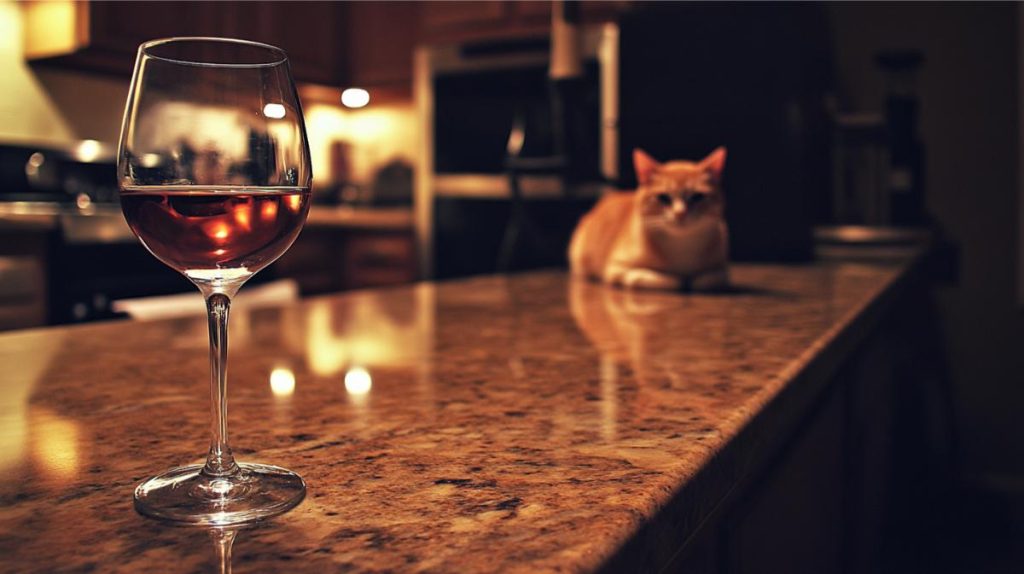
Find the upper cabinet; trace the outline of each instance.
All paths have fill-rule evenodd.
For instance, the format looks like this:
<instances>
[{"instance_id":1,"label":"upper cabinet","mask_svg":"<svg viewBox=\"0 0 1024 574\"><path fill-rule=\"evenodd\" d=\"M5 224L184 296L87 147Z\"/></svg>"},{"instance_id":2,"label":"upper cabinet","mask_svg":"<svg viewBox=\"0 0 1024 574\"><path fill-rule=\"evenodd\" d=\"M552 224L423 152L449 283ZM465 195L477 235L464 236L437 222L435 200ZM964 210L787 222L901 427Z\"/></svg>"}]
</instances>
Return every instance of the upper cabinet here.
<instances>
[{"instance_id":1,"label":"upper cabinet","mask_svg":"<svg viewBox=\"0 0 1024 574\"><path fill-rule=\"evenodd\" d=\"M35 0L24 3L26 19L26 55L32 61L120 75L130 75L139 43L152 39L179 36L218 36L255 40L279 46L288 53L298 82L337 87L355 86L388 89L394 93L411 95L412 59L416 44L446 43L545 34L550 26L551 2L498 1L418 2L119 2L99 1L77 2L48 2ZM579 3L583 22L610 20L629 6L629 2L596 1Z\"/></svg>"},{"instance_id":2,"label":"upper cabinet","mask_svg":"<svg viewBox=\"0 0 1024 574\"><path fill-rule=\"evenodd\" d=\"M211 36L240 38L274 44L288 52L296 80L337 86L345 81L345 4L333 2L123 2L91 1L70 3L74 24L63 27L54 27L56 19L48 2L30 2L25 7L27 29L25 53L34 62L120 75L130 75L139 44L148 40L178 36ZM69 37L55 39L58 34ZM33 34L36 29L45 32Z\"/></svg>"},{"instance_id":3,"label":"upper cabinet","mask_svg":"<svg viewBox=\"0 0 1024 574\"><path fill-rule=\"evenodd\" d=\"M552 11L552 1L436 1L419 3L420 11L419 20L421 25L419 40L423 43L442 43L542 35L550 30ZM583 22L598 22L611 20L631 5L630 1L593 0L577 2L580 17Z\"/></svg>"},{"instance_id":4,"label":"upper cabinet","mask_svg":"<svg viewBox=\"0 0 1024 574\"><path fill-rule=\"evenodd\" d=\"M551 2L473 1L436 1L423 3L420 7L420 21L422 25L420 39L426 43L436 43L538 34L543 33L550 24Z\"/></svg>"},{"instance_id":5,"label":"upper cabinet","mask_svg":"<svg viewBox=\"0 0 1024 574\"><path fill-rule=\"evenodd\" d=\"M244 2L222 3L209 2L202 4L221 5L222 16L226 16L230 22L225 22L222 29L232 36L268 43L284 49L288 55L295 78L300 81L329 85L341 85L347 81L347 52L348 30L345 4L338 2Z\"/></svg>"},{"instance_id":6,"label":"upper cabinet","mask_svg":"<svg viewBox=\"0 0 1024 574\"><path fill-rule=\"evenodd\" d=\"M395 91L405 91L411 94L412 56L419 34L419 24L420 2L352 2L347 7L347 19L351 25L348 29L345 58L348 63L348 75L346 84L351 86L389 88Z\"/></svg>"}]
</instances>

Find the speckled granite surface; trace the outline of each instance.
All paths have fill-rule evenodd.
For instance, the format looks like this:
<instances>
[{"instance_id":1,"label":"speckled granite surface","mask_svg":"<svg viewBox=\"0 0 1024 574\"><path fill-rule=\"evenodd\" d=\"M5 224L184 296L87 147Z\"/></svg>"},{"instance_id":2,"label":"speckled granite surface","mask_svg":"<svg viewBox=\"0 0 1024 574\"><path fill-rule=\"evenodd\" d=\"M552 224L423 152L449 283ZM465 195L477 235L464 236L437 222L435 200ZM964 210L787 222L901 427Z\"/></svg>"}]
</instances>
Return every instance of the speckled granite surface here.
<instances>
[{"instance_id":1,"label":"speckled granite surface","mask_svg":"<svg viewBox=\"0 0 1024 574\"><path fill-rule=\"evenodd\" d=\"M741 436L785 423L787 410L774 404L796 404L827 361L841 361L857 331L871 328L862 317L881 314L905 267L823 263L806 266L736 266L732 278L742 288L729 295L633 294L570 281L561 273L535 273L366 292L316 299L290 308L237 309L232 318L229 404L231 438L237 458L286 466L304 475L310 491L304 503L286 515L237 533L230 557L234 572L498 572L592 571L629 551L642 552L658 521L674 524L676 537L697 522L764 447ZM130 497L137 482L176 464L200 461L207 445L208 400L205 320L200 317L144 323L117 323L0 335L0 570L21 572L206 572L218 569L218 541L206 530L166 526L135 515Z\"/></svg>"}]
</instances>

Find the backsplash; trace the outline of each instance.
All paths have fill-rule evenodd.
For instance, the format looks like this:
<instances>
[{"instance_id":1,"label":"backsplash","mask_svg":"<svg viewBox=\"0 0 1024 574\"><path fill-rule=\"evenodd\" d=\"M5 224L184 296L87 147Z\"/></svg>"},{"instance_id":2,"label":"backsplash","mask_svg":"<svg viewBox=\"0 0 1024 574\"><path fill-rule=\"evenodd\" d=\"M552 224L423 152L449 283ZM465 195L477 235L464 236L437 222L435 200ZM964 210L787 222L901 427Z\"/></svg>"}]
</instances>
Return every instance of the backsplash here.
<instances>
[{"instance_id":1,"label":"backsplash","mask_svg":"<svg viewBox=\"0 0 1024 574\"><path fill-rule=\"evenodd\" d=\"M314 187L320 189L336 181L342 175L334 172L331 148L337 141L351 145L348 164L350 181L362 184L371 182L377 170L387 163L398 160L412 165L415 158L417 127L415 106L411 103L391 103L375 106L372 99L368 107L358 110L348 110L339 106L315 104L304 110L308 137L310 143L314 176Z\"/></svg>"}]
</instances>

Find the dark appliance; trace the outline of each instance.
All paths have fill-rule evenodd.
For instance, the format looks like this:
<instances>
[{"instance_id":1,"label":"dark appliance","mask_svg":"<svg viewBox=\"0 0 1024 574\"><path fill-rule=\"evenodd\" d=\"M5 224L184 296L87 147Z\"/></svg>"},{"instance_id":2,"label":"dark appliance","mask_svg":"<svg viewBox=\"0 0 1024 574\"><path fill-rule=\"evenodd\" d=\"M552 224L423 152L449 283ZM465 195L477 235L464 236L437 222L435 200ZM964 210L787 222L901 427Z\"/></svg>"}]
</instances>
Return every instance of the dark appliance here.
<instances>
[{"instance_id":1,"label":"dark appliance","mask_svg":"<svg viewBox=\"0 0 1024 574\"><path fill-rule=\"evenodd\" d=\"M181 275L163 265L145 250L124 222L119 203L113 146L88 140L63 146L0 145L0 206L8 223L0 233L9 238L14 251L4 253L11 256L31 256L43 270L48 324L61 324L115 318L110 304L117 299L176 293L194 289ZM42 243L45 247L33 253L17 253L17 245ZM22 225L23 221L50 222L46 225Z\"/></svg>"},{"instance_id":2,"label":"dark appliance","mask_svg":"<svg viewBox=\"0 0 1024 574\"><path fill-rule=\"evenodd\" d=\"M41 202L46 204L69 205L80 203L108 203L117 201L117 189L114 173L111 169L114 160L112 147L93 140L84 140L67 146L41 146L26 144L0 145L0 201Z\"/></svg>"},{"instance_id":3,"label":"dark appliance","mask_svg":"<svg viewBox=\"0 0 1024 574\"><path fill-rule=\"evenodd\" d=\"M732 257L737 260L799 261L813 257L812 226L828 209L831 166L827 97L831 84L830 36L822 6L810 4L706 4L648 3L624 14L618 23L591 30L584 51L584 75L577 83L576 140L591 144L580 150L572 189L557 177L523 177L523 187L535 192L525 207L538 213L550 235L567 242L578 216L607 187L631 189L635 186L631 150L640 146L659 159L701 158L720 144L729 147L725 182ZM493 272L508 212L509 190L504 164L507 139L518 116L525 124L524 156L543 156L552 152L551 87L547 75L547 42L542 40L433 48L422 61L430 63L417 76L430 79L416 87L429 93L420 100L429 139L420 169L428 173L418 197L429 201L421 248L431 254L437 277Z\"/></svg>"},{"instance_id":4,"label":"dark appliance","mask_svg":"<svg viewBox=\"0 0 1024 574\"><path fill-rule=\"evenodd\" d=\"M548 37L493 41L430 47L417 62L417 92L429 106L421 109L429 140L418 168L428 175L418 192L422 226L420 252L436 256L426 264L427 274L440 278L565 264L565 247L576 221L592 205L602 188L610 186L617 178L615 79L617 75L617 26L609 25L580 29L579 72L573 78L550 78L551 42Z\"/></svg>"},{"instance_id":5,"label":"dark appliance","mask_svg":"<svg viewBox=\"0 0 1024 574\"><path fill-rule=\"evenodd\" d=\"M633 148L641 147L659 159L703 157L720 144L728 148L724 185L733 260L805 260L813 256L812 226L830 197L829 117L825 102L831 83L828 24L822 6L813 4L655 3L625 16L620 23L620 131L619 164L623 184L636 184L630 155Z\"/></svg>"}]
</instances>

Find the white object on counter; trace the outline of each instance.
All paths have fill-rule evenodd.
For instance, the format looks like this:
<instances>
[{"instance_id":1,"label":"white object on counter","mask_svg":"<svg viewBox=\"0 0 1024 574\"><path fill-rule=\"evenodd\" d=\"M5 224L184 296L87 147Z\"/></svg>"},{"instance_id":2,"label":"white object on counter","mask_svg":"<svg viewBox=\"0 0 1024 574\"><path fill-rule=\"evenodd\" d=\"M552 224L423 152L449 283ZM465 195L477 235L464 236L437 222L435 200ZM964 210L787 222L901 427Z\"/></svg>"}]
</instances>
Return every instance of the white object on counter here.
<instances>
[{"instance_id":1,"label":"white object on counter","mask_svg":"<svg viewBox=\"0 0 1024 574\"><path fill-rule=\"evenodd\" d=\"M151 320L204 315L206 310L201 294L197 292L172 295L118 300L112 303L112 308L115 312L126 313L136 320ZM292 279L283 279L264 284L242 289L232 302L232 308L236 310L241 307L256 307L282 305L299 300L298 284Z\"/></svg>"}]
</instances>

